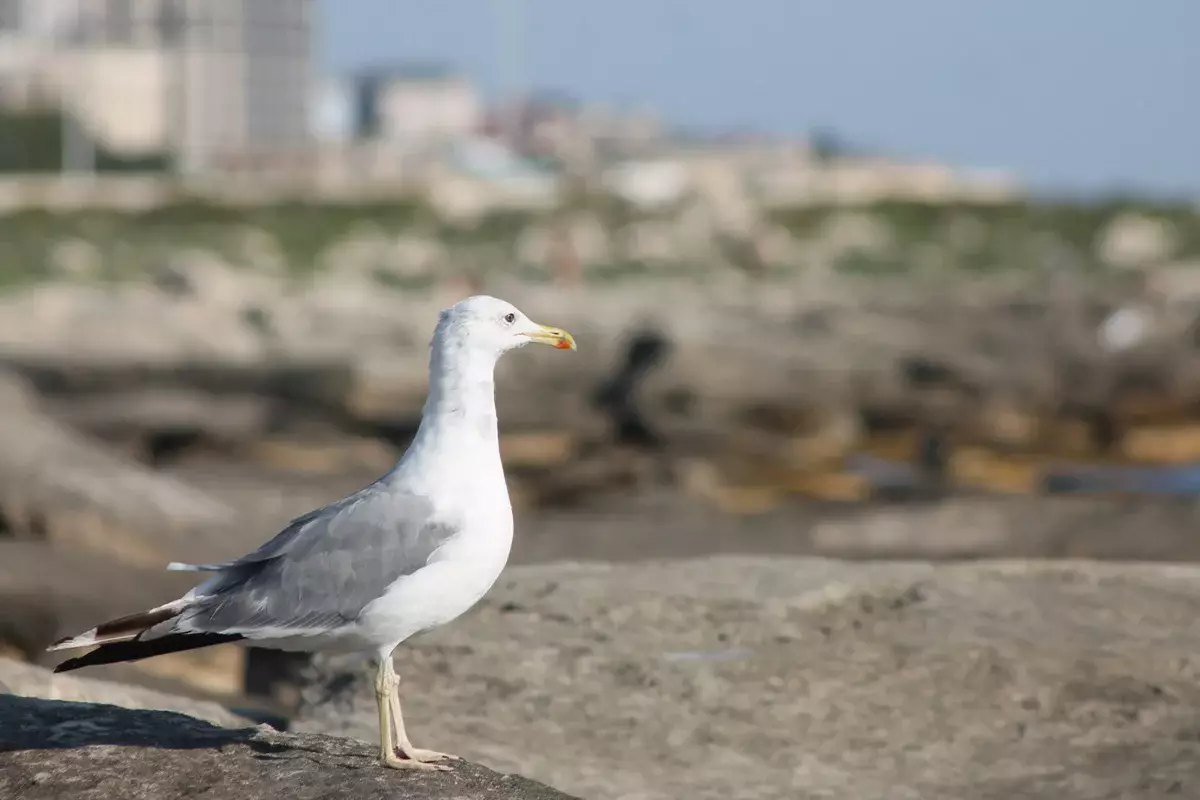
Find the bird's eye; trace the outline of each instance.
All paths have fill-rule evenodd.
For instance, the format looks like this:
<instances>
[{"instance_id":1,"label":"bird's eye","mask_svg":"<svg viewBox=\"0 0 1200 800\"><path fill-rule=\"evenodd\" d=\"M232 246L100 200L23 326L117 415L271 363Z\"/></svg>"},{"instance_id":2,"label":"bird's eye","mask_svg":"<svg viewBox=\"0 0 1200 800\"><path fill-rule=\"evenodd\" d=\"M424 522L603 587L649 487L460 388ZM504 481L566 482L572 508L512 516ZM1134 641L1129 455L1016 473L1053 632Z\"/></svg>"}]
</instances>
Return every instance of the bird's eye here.
<instances>
[{"instance_id":1,"label":"bird's eye","mask_svg":"<svg viewBox=\"0 0 1200 800\"><path fill-rule=\"evenodd\" d=\"M515 320L515 314L510 312L504 315L503 319L506 324L512 324Z\"/></svg>"}]
</instances>

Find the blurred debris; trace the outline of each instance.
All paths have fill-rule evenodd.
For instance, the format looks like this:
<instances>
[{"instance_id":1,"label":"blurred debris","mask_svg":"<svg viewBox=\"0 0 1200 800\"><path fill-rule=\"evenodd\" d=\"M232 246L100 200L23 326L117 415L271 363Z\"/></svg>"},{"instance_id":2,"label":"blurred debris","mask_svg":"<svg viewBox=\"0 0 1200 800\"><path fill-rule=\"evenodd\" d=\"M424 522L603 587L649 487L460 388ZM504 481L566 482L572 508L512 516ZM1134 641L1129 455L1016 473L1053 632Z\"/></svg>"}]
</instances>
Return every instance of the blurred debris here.
<instances>
[{"instance_id":1,"label":"blurred debris","mask_svg":"<svg viewBox=\"0 0 1200 800\"><path fill-rule=\"evenodd\" d=\"M310 663L311 654L301 652L292 652L253 647L247 647L245 653L243 682L240 689L254 701L261 704L265 700L272 706L292 711L300 704L299 687L302 673Z\"/></svg>"},{"instance_id":2,"label":"blurred debris","mask_svg":"<svg viewBox=\"0 0 1200 800\"><path fill-rule=\"evenodd\" d=\"M662 438L647 418L638 399L638 391L647 376L669 356L671 342L659 331L645 328L633 334L625 348L622 359L614 374L596 388L592 396L593 405L607 416L614 441L618 444L657 449L662 443Z\"/></svg>"}]
</instances>

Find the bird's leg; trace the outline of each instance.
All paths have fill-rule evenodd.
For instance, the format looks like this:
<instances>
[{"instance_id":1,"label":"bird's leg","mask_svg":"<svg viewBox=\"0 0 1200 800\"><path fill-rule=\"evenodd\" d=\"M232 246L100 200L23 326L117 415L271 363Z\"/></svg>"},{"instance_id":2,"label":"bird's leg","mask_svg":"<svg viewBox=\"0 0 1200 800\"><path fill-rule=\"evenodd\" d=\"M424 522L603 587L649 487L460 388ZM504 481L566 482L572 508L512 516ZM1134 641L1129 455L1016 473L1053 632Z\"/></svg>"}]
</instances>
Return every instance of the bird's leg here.
<instances>
[{"instance_id":1,"label":"bird's leg","mask_svg":"<svg viewBox=\"0 0 1200 800\"><path fill-rule=\"evenodd\" d=\"M386 767L398 769L412 769L425 770L446 769L448 768L410 758L401 758L397 756L393 743L392 704L391 699L395 692L396 685L390 655L380 661L376 677L375 688L379 719L380 737L380 764Z\"/></svg>"},{"instance_id":2,"label":"bird's leg","mask_svg":"<svg viewBox=\"0 0 1200 800\"><path fill-rule=\"evenodd\" d=\"M395 672L390 659L388 659L389 684L390 688L390 715L394 725L396 746L395 750L397 754L417 762L427 763L447 759L458 759L459 757L452 754L418 748L413 746L407 735L404 724L398 690L400 678Z\"/></svg>"}]
</instances>

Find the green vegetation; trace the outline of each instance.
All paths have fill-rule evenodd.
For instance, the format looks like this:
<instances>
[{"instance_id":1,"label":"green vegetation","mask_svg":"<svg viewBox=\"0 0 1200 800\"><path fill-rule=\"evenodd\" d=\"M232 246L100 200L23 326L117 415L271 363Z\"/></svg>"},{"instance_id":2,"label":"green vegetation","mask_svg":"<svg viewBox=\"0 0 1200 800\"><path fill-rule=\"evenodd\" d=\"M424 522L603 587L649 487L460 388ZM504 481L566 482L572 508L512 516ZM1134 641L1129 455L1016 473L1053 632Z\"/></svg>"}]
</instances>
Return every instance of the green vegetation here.
<instances>
[{"instance_id":1,"label":"green vegetation","mask_svg":"<svg viewBox=\"0 0 1200 800\"><path fill-rule=\"evenodd\" d=\"M1191 246L1200 248L1200 217L1195 208L1181 203L1161 203L1129 199L1107 199L1092 203L1081 203L1025 201L993 204L940 204L911 201L888 201L851 208L840 206L818 206L781 210L774 213L773 218L797 235L806 236L814 234L832 217L852 211L874 215L887 222L901 238L912 241L932 238L942 232L945 225L957 218L971 218L992 229L1008 233L1052 233L1069 244L1082 248L1090 248L1105 225L1122 213L1134 213L1164 220L1182 231L1190 231Z\"/></svg>"},{"instance_id":2,"label":"green vegetation","mask_svg":"<svg viewBox=\"0 0 1200 800\"><path fill-rule=\"evenodd\" d=\"M0 284L27 283L64 271L99 280L132 280L159 269L172 251L200 248L238 267L261 264L265 255L292 275L303 276L341 256L338 247L365 238L384 243L362 268L388 287L427 286L431 277L395 273L388 261L387 243L406 235L440 241L448 250L453 270L463 275L504 268L527 280L548 280L545 268L515 262L519 237L531 225L585 213L614 233L641 222L671 228L677 211L646 215L612 197L579 190L560 211L546 214L512 211L493 213L471 225L446 223L426 202L412 198L357 204L288 203L268 206L234 207L187 199L143 214L88 210L61 214L32 210L0 217ZM988 205L889 202L859 207L806 207L774 212L769 220L792 233L799 256L773 265L771 272L790 272L823 257L840 271L858 275L965 274L1034 269L1064 255L1086 271L1104 271L1097 245L1108 225L1128 213L1166 223L1174 244L1170 260L1200 260L1200 214L1191 206L1120 198L1093 203L1029 202ZM585 266L589 281L623 280L642 274L702 277L727 260L720 247L714 247L711 260L693 258L648 264L616 247L611 262ZM77 270L63 267L63 249L85 252L91 266Z\"/></svg>"},{"instance_id":3,"label":"green vegetation","mask_svg":"<svg viewBox=\"0 0 1200 800\"><path fill-rule=\"evenodd\" d=\"M93 211L59 214L42 211L27 211L0 217L0 283L23 282L46 274L53 248L64 241L83 240L95 246L103 261L101 277L118 279L135 277L162 264L169 251L187 248L207 249L235 264L245 262L244 244L247 232L257 232L276 249L293 274L307 274L320 263L320 256L334 245L368 229L388 234L423 232L455 245L512 240L529 219L521 215L497 214L486 218L473 228L451 226L440 222L426 204L406 198L388 202L325 205L293 203L247 208L188 201L140 213Z\"/></svg>"},{"instance_id":4,"label":"green vegetation","mask_svg":"<svg viewBox=\"0 0 1200 800\"><path fill-rule=\"evenodd\" d=\"M879 222L891 235L894 245L883 253L850 252L837 266L847 272L863 274L896 274L925 268L923 254L937 248L943 251L950 266L964 273L1034 268L1052 257L1069 256L1076 265L1090 272L1104 269L1096 249L1106 227L1123 214L1137 215L1166 223L1175 239L1173 258L1181 260L1200 258L1200 214L1194 206L1129 198L1111 198L1089 203L1030 201L994 204L936 203L888 201L859 207L807 207L777 211L772 218L801 240L818 240L827 235L829 225L849 214Z\"/></svg>"}]
</instances>

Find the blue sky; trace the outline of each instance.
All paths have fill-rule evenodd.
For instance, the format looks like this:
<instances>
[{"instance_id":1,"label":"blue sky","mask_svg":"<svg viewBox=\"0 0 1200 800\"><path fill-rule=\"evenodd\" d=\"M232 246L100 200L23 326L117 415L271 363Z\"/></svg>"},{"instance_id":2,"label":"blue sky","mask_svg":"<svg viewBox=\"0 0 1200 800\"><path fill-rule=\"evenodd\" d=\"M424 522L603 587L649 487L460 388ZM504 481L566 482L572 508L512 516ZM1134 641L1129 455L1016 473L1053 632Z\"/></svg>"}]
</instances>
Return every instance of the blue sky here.
<instances>
[{"instance_id":1,"label":"blue sky","mask_svg":"<svg viewBox=\"0 0 1200 800\"><path fill-rule=\"evenodd\" d=\"M652 109L674 123L710 129L736 128L795 134L826 127L858 144L904 156L935 158L960 165L1011 169L1036 188L1087 192L1131 188L1142 192L1200 195L1200 0L527 0L321 0L325 65L338 72L380 61L435 60L457 65L493 96L513 83L562 91L618 107ZM498 9L507 3L526 23L506 40Z\"/></svg>"}]
</instances>

